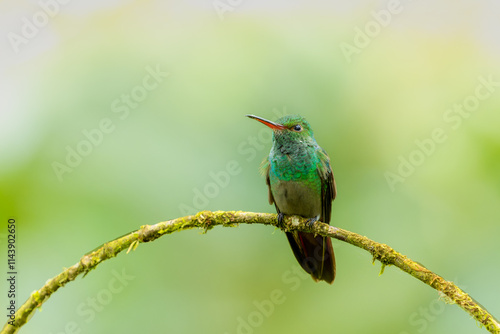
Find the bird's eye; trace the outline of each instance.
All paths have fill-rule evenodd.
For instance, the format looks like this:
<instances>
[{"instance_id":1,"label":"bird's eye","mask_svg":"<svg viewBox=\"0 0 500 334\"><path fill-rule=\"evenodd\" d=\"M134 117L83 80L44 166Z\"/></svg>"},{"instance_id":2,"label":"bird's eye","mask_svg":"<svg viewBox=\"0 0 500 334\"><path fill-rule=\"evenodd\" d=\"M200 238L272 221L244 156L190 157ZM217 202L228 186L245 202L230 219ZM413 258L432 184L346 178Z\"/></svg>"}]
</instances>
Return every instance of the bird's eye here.
<instances>
[{"instance_id":1,"label":"bird's eye","mask_svg":"<svg viewBox=\"0 0 500 334\"><path fill-rule=\"evenodd\" d=\"M294 126L293 129L294 131L298 132L302 131L302 126L298 124Z\"/></svg>"}]
</instances>

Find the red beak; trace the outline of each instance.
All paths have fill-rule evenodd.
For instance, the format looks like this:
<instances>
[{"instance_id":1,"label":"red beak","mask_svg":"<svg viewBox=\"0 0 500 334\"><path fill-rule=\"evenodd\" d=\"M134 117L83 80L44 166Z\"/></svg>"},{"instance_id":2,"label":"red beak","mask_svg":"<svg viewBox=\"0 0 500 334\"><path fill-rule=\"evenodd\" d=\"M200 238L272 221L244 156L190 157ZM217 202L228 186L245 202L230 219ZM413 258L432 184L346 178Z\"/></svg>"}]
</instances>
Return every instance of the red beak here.
<instances>
[{"instance_id":1,"label":"red beak","mask_svg":"<svg viewBox=\"0 0 500 334\"><path fill-rule=\"evenodd\" d=\"M274 130L281 130L285 129L285 126L282 125L265 119L254 115L245 115L248 117L256 120L264 124Z\"/></svg>"}]
</instances>

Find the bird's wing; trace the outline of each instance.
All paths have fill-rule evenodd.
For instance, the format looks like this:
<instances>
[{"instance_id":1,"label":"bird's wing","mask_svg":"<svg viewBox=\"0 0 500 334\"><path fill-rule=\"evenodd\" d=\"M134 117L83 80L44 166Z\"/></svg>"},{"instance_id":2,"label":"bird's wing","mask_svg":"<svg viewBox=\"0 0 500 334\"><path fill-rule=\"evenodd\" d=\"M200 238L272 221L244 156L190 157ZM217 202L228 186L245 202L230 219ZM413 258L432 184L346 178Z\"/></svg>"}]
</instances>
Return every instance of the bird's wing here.
<instances>
[{"instance_id":1,"label":"bird's wing","mask_svg":"<svg viewBox=\"0 0 500 334\"><path fill-rule=\"evenodd\" d=\"M266 183L268 187L268 196L269 204L271 204L271 205L275 203L274 198L272 194L270 182L269 171L270 173L270 164L267 156L262 162L260 168L261 173L266 176ZM280 212L275 204L278 213Z\"/></svg>"},{"instance_id":2,"label":"bird's wing","mask_svg":"<svg viewBox=\"0 0 500 334\"><path fill-rule=\"evenodd\" d=\"M336 186L332 170L330 164L330 160L326 151L321 148L319 148L317 152L319 158L319 162L317 166L317 170L321 180L321 188L322 212L320 218L322 222L329 224L331 217L331 210L332 202L335 198L337 193Z\"/></svg>"}]
</instances>

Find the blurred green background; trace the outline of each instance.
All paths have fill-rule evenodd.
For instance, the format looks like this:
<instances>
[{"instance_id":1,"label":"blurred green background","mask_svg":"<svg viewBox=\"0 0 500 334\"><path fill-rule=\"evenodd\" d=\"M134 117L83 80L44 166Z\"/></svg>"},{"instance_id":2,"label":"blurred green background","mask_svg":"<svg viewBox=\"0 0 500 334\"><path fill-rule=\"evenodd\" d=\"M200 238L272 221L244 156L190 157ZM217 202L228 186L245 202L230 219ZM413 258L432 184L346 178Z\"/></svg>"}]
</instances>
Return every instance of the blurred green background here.
<instances>
[{"instance_id":1,"label":"blurred green background","mask_svg":"<svg viewBox=\"0 0 500 334\"><path fill-rule=\"evenodd\" d=\"M395 8L394 1L307 2L225 1L94 1L61 3L45 1L52 14L44 24L41 4L34 1L5 1L1 3L1 50L0 152L1 268L6 268L6 220L17 219L18 305L43 284L96 246L142 226L206 209L275 212L267 202L267 189L257 167L270 148L269 129L243 116L250 113L274 120L283 114L301 114L311 122L317 141L331 156L339 194L333 205L332 224L386 243L462 287L491 312L500 318L500 209L500 86L498 3L494 1L402 1ZM445 305L434 290L391 266L379 277L380 263L372 265L369 253L334 240L338 276L333 286L302 277L283 232L264 226L240 226L236 228L216 228L205 234L195 230L170 235L99 265L98 269L57 291L20 333L161 333L486 333L456 305ZM214 186L213 174L222 173L233 160L240 166L227 182ZM391 186L386 173L398 174L398 168L407 174ZM2 278L0 305L6 305L6 284ZM11 41L24 30L30 37L17 44ZM39 27L31 32L24 18L33 23L35 14ZM70 150L83 152L80 159L67 157ZM442 142L429 142L437 128ZM402 161L413 161L414 167L401 167ZM453 105L465 104L461 115ZM280 303L269 304L273 295Z\"/></svg>"}]
</instances>

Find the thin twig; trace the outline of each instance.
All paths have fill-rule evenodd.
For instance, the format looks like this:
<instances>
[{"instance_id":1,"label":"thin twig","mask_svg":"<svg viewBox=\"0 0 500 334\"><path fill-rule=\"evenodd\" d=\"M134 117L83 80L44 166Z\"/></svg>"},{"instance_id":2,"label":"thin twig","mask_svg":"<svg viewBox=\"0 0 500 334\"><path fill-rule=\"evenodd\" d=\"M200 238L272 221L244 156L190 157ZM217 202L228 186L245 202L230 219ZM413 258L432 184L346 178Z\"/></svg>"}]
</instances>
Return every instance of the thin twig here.
<instances>
[{"instance_id":1,"label":"thin twig","mask_svg":"<svg viewBox=\"0 0 500 334\"><path fill-rule=\"evenodd\" d=\"M183 217L152 225L144 225L138 230L103 245L97 249L83 256L78 263L66 269L61 273L48 281L42 288L32 293L28 299L15 313L15 319L6 323L0 334L15 333L29 320L36 308L40 307L55 291L82 274L86 275L100 263L115 256L123 250L135 249L139 243L150 242L164 235L179 231L196 228L201 228L207 231L218 225L229 226L234 226L238 224L261 224L277 226L287 231L296 231L313 232L320 235L337 239L366 250L372 254L374 261L379 260L384 267L392 264L440 292L447 303L455 303L463 309L492 333L500 334L500 323L484 308L476 302L466 293L459 288L451 281L447 281L418 263L397 252L387 245L378 243L358 234L318 222L311 227L306 224L306 219L294 216L286 217L283 226L279 226L276 214L257 213L236 211L202 211L195 215Z\"/></svg>"}]
</instances>

